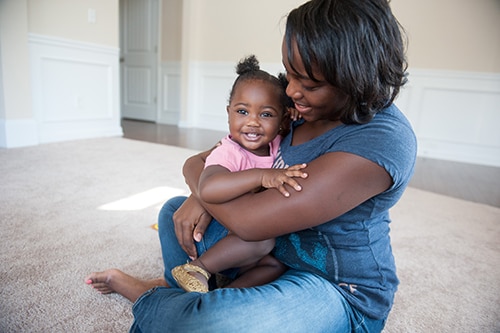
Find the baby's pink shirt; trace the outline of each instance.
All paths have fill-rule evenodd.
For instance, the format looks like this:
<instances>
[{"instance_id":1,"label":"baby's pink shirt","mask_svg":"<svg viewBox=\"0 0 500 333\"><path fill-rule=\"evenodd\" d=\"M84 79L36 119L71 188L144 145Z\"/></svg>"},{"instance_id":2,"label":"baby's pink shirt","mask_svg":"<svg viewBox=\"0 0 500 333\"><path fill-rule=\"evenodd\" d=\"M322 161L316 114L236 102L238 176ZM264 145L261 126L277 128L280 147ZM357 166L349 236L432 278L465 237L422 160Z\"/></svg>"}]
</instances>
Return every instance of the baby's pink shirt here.
<instances>
[{"instance_id":1,"label":"baby's pink shirt","mask_svg":"<svg viewBox=\"0 0 500 333\"><path fill-rule=\"evenodd\" d=\"M225 167L231 172L240 171L252 168L271 168L278 151L281 140L281 136L278 135L270 144L270 156L258 156L248 151L232 140L229 135L221 140L221 144L210 153L205 162L205 167L212 165L219 165Z\"/></svg>"}]
</instances>

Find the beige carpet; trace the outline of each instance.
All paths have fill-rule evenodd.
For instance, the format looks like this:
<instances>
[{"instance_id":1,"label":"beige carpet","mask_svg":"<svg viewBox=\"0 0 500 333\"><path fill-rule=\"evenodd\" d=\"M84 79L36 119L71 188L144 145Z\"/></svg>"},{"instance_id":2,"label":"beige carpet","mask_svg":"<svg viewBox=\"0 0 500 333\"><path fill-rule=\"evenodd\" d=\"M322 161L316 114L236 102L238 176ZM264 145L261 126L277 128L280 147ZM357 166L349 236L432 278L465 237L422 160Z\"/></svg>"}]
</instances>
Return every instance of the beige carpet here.
<instances>
[{"instance_id":1,"label":"beige carpet","mask_svg":"<svg viewBox=\"0 0 500 333\"><path fill-rule=\"evenodd\" d=\"M156 231L151 228L161 204L171 196L186 193L186 188L181 173L182 162L195 151L117 138L103 138L4 150L0 150L0 282L0 332L126 332L132 320L130 303L117 295L101 296L84 284L84 277L90 271L117 267L144 279L162 275L161 255ZM500 332L500 209L434 194L410 188L393 212L393 242L401 283L385 332Z\"/></svg>"}]
</instances>

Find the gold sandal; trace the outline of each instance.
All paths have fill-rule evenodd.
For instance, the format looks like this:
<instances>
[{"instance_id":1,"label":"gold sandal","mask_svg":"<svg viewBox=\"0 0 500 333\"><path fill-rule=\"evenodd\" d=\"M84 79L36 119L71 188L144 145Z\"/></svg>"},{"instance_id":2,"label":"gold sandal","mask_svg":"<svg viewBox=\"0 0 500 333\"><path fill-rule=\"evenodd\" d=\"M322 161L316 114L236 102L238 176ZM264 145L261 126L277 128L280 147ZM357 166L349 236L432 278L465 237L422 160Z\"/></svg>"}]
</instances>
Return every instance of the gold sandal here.
<instances>
[{"instance_id":1,"label":"gold sandal","mask_svg":"<svg viewBox=\"0 0 500 333\"><path fill-rule=\"evenodd\" d=\"M198 279L189 272L195 272L199 273L204 276L207 280L207 285L210 277L210 273L198 266L187 263L188 264L181 265L174 268L171 271L173 277L182 289L189 292L197 292L204 293L208 292L208 287L205 285Z\"/></svg>"}]
</instances>

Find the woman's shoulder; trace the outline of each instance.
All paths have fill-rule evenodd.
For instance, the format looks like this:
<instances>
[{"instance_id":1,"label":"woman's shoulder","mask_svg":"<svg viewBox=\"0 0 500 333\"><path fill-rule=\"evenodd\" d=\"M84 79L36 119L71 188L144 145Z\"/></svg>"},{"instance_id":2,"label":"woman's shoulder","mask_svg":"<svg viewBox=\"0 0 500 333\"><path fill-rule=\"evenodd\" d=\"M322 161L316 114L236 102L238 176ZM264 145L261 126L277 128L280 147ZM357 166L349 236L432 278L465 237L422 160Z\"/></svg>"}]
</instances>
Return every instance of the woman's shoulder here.
<instances>
[{"instance_id":1,"label":"woman's shoulder","mask_svg":"<svg viewBox=\"0 0 500 333\"><path fill-rule=\"evenodd\" d=\"M405 114L394 104L391 105L377 113L373 119L373 123L376 124L380 122L388 122L395 125L395 126L404 128L409 130L413 132L411 125Z\"/></svg>"},{"instance_id":2,"label":"woman's shoulder","mask_svg":"<svg viewBox=\"0 0 500 333\"><path fill-rule=\"evenodd\" d=\"M415 134L410 123L406 117L394 104L382 110L368 123L361 125L347 125L340 129L337 137L333 138L328 144L327 152L334 152L339 151L348 152L363 157L383 167L391 176L395 183L405 183L413 171L416 158L417 146L417 142Z\"/></svg>"},{"instance_id":3,"label":"woman's shoulder","mask_svg":"<svg viewBox=\"0 0 500 333\"><path fill-rule=\"evenodd\" d=\"M349 125L344 127L344 135L355 134L362 142L366 140L385 141L407 141L410 143L416 141L413 129L409 121L403 113L393 104L392 105L378 112L370 122L360 125ZM364 136L367 139L363 139Z\"/></svg>"}]
</instances>

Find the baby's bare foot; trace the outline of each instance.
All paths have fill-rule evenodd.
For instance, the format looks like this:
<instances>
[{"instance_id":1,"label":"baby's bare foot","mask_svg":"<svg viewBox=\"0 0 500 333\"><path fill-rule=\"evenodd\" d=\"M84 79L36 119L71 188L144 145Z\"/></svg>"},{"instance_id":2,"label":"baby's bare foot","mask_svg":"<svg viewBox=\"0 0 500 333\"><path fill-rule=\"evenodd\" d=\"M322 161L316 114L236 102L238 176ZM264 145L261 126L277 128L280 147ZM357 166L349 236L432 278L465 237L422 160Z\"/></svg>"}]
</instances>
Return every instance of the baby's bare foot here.
<instances>
[{"instance_id":1,"label":"baby's bare foot","mask_svg":"<svg viewBox=\"0 0 500 333\"><path fill-rule=\"evenodd\" d=\"M102 272L92 272L85 280L85 282L101 293L104 294L114 293L115 292L125 297L134 303L144 292L154 287L159 286L169 287L163 278L148 280L141 280L133 277L117 269L110 269Z\"/></svg>"}]
</instances>

